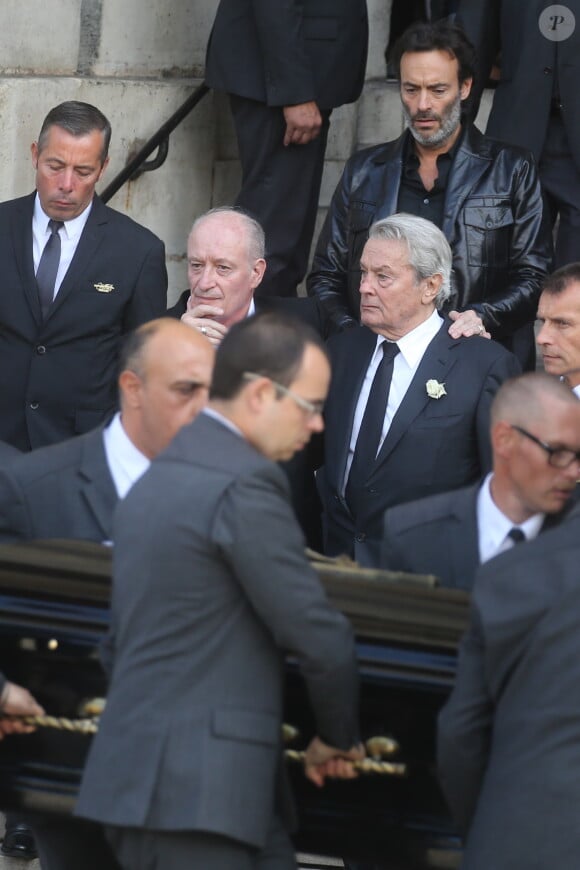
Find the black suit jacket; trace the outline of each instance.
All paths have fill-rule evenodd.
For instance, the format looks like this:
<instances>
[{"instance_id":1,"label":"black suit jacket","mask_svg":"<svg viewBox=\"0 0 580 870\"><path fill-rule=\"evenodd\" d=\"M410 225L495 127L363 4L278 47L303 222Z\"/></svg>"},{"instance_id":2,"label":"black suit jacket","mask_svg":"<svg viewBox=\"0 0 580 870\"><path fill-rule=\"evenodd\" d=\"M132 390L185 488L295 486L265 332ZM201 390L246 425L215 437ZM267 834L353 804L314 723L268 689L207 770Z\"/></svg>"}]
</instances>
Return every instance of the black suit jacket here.
<instances>
[{"instance_id":1,"label":"black suit jacket","mask_svg":"<svg viewBox=\"0 0 580 870\"><path fill-rule=\"evenodd\" d=\"M580 171L580 103L578 99L578 83L580 75L580 0L565 0L564 5L575 14L576 27L567 39L556 42L545 38L540 31L538 20L542 11L553 4L548 0L486 0L460 0L457 17L476 48L478 61L474 85L473 104L476 111L493 63L500 52L501 79L497 86L486 132L491 136L531 150L539 162L549 122L554 81L556 76L562 106L560 112L565 126L571 154Z\"/></svg>"},{"instance_id":2,"label":"black suit jacket","mask_svg":"<svg viewBox=\"0 0 580 870\"><path fill-rule=\"evenodd\" d=\"M206 81L213 88L274 106L292 105L314 100L324 110L357 100L364 82L368 32L366 0L225 0L221 0L208 45L206 64Z\"/></svg>"},{"instance_id":3,"label":"black suit jacket","mask_svg":"<svg viewBox=\"0 0 580 870\"><path fill-rule=\"evenodd\" d=\"M329 341L333 370L331 386L326 405L325 464L318 477L323 505L323 525L326 552L332 555L343 552L353 555L364 564L377 564L385 510L394 505L463 486L479 479L490 468L489 411L491 402L501 382L520 372L516 358L494 342L480 338L453 340L448 334L449 321L445 321L428 347L387 434L371 477L360 483L364 491L364 510L357 516L352 515L342 495L343 482L354 415L362 383L376 344L376 334L364 327L349 330ZM431 379L444 383L448 395L438 400L427 397L426 382Z\"/></svg>"},{"instance_id":4,"label":"black suit jacket","mask_svg":"<svg viewBox=\"0 0 580 870\"><path fill-rule=\"evenodd\" d=\"M21 540L65 538L91 540L99 542L112 539L112 517L118 498L107 464L103 439L103 428L58 444L20 455L0 469L0 542L7 543Z\"/></svg>"},{"instance_id":5,"label":"black suit jacket","mask_svg":"<svg viewBox=\"0 0 580 870\"><path fill-rule=\"evenodd\" d=\"M47 445L90 430L103 421L116 404L116 383L119 348L124 334L142 323L165 313L167 282L163 244L156 236L127 217L105 206L96 197L72 261L46 319L42 320L32 256L32 222L34 195L0 204L0 260L2 267L0 302L0 438L23 450Z\"/></svg>"},{"instance_id":6,"label":"black suit jacket","mask_svg":"<svg viewBox=\"0 0 580 870\"><path fill-rule=\"evenodd\" d=\"M480 484L439 494L390 508L385 515L378 567L415 573L436 574L442 586L471 590L476 572L480 565L477 512L477 500ZM552 528L565 518L572 504L558 514L547 516L541 530L542 534Z\"/></svg>"},{"instance_id":7,"label":"black suit jacket","mask_svg":"<svg viewBox=\"0 0 580 870\"><path fill-rule=\"evenodd\" d=\"M562 524L523 547L516 547L482 566L475 579L469 628L461 646L455 688L439 719L438 758L442 784L455 817L466 834L465 870L511 870L521 868L576 870L580 849L580 827L578 823L580 750L580 586L578 582L580 517L574 509Z\"/></svg>"}]
</instances>

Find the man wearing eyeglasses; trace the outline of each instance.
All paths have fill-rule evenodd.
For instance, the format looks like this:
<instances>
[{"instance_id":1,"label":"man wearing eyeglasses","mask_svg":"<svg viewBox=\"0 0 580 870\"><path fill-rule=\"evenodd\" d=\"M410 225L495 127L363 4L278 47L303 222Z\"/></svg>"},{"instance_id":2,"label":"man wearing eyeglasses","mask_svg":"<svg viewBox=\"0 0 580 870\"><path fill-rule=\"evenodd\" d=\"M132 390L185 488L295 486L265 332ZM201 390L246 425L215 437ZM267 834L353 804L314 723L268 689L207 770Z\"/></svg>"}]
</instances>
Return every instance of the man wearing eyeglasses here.
<instances>
[{"instance_id":1,"label":"man wearing eyeglasses","mask_svg":"<svg viewBox=\"0 0 580 870\"><path fill-rule=\"evenodd\" d=\"M479 484L391 508L385 515L384 533L378 567L437 575L442 585L470 590L479 565L522 542L531 540L566 518L575 501L576 482L580 476L580 402L565 384L546 374L537 372L509 380L500 387L491 407L491 440L493 455L493 471Z\"/></svg>"},{"instance_id":2,"label":"man wearing eyeglasses","mask_svg":"<svg viewBox=\"0 0 580 870\"><path fill-rule=\"evenodd\" d=\"M580 398L580 263L575 262L565 266L557 270L545 280L540 298L537 317L541 327L537 337L537 343L541 353L544 367L546 371L563 379L572 388L576 395Z\"/></svg>"},{"instance_id":3,"label":"man wearing eyeglasses","mask_svg":"<svg viewBox=\"0 0 580 870\"><path fill-rule=\"evenodd\" d=\"M580 748L580 588L578 577L580 558L580 513L575 505L566 518L555 528L522 547L516 547L481 566L474 581L469 626L460 647L456 680L451 697L439 716L437 758L442 787L465 842L463 867L470 870L512 870L522 868L576 870L580 848L580 827L578 823ZM569 444L562 433L551 442L551 454L522 435L528 446L564 464L563 449L576 456L570 466L578 473L578 440Z\"/></svg>"},{"instance_id":4,"label":"man wearing eyeglasses","mask_svg":"<svg viewBox=\"0 0 580 870\"><path fill-rule=\"evenodd\" d=\"M292 512L286 478L275 463L303 447L313 433L323 430L321 411L331 376L326 350L314 330L274 314L262 314L233 326L217 351L209 405L190 426L185 427L124 500L115 517L111 634L106 666L111 678L106 709L90 752L76 810L79 815L102 823L124 869L200 867L206 870L290 870L296 866L286 827L293 814L281 756L281 726L284 653L294 654L300 662L314 710L316 734L306 753L306 775L319 786L329 772L350 778L353 772L349 761L360 757L357 741L357 671L352 633L347 620L331 607L304 553L304 540Z\"/></svg>"}]
</instances>

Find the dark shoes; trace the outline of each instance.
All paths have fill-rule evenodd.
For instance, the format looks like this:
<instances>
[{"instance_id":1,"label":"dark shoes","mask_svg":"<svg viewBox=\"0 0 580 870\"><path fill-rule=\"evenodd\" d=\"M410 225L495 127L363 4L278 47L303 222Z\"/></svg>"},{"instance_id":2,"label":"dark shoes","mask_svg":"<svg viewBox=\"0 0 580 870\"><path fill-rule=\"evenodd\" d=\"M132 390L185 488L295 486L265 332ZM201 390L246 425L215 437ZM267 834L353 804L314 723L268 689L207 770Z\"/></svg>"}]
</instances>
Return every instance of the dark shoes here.
<instances>
[{"instance_id":1,"label":"dark shoes","mask_svg":"<svg viewBox=\"0 0 580 870\"><path fill-rule=\"evenodd\" d=\"M0 851L3 856L23 859L28 861L37 858L37 852L32 831L24 824L19 823L11 825L8 823Z\"/></svg>"}]
</instances>

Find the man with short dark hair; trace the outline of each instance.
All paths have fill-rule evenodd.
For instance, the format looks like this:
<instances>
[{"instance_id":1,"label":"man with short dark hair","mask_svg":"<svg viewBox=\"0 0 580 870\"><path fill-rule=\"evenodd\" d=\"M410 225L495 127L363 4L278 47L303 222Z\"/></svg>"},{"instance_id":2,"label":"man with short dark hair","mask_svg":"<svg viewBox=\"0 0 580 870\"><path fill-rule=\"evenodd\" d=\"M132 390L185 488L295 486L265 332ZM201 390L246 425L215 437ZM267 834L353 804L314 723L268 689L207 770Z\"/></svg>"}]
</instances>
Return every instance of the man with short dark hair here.
<instances>
[{"instance_id":1,"label":"man with short dark hair","mask_svg":"<svg viewBox=\"0 0 580 870\"><path fill-rule=\"evenodd\" d=\"M284 828L289 802L281 758L281 725L284 652L298 657L308 685L318 734L307 749L306 774L321 786L331 759L357 759L356 670L353 640L348 621L331 607L304 553L304 540L292 515L287 481L274 461L287 458L323 426L321 412L331 374L327 354L317 335L299 322L266 313L233 325L218 349L208 408L176 437L120 506L115 519L111 634L105 664L111 678L106 708L90 752L76 808L78 815L103 823L124 870L141 870L146 863L169 870L195 866L210 870L295 867L293 849Z\"/></svg>"},{"instance_id":2,"label":"man with short dark hair","mask_svg":"<svg viewBox=\"0 0 580 870\"><path fill-rule=\"evenodd\" d=\"M580 263L572 263L558 269L544 281L538 307L538 317L541 327L537 335L537 343L541 353L544 369L551 374L564 379L578 397L580 397Z\"/></svg>"},{"instance_id":3,"label":"man with short dark hair","mask_svg":"<svg viewBox=\"0 0 580 870\"><path fill-rule=\"evenodd\" d=\"M323 503L323 528L328 555L346 553L364 564L377 564L385 510L393 505L467 485L479 479L490 466L489 411L492 398L503 380L520 372L516 358L494 342L478 337L455 339L449 336L449 322L438 314L450 292L451 250L442 232L431 222L409 214L395 215L373 224L361 258L361 326L334 337L328 342L334 371L326 407L325 463L317 478Z\"/></svg>"},{"instance_id":4,"label":"man with short dark hair","mask_svg":"<svg viewBox=\"0 0 580 870\"><path fill-rule=\"evenodd\" d=\"M0 260L2 264L2 291L0 295L0 438L23 450L44 446L93 429L115 408L117 362L122 336L143 322L162 315L166 307L167 278L163 243L149 231L101 202L94 190L107 165L110 124L100 111L87 103L68 101L52 109L44 121L38 141L31 146L32 161L36 174L36 193L0 205Z\"/></svg>"},{"instance_id":5,"label":"man with short dark hair","mask_svg":"<svg viewBox=\"0 0 580 870\"><path fill-rule=\"evenodd\" d=\"M561 521L571 506L578 476L578 457L580 453L580 403L565 384L539 371L506 381L499 389L491 406L491 444L493 456L493 470L482 483L390 508L386 513L379 564L382 568L437 575L442 585L470 590L478 566L519 542L532 539Z\"/></svg>"},{"instance_id":6,"label":"man with short dark hair","mask_svg":"<svg viewBox=\"0 0 580 870\"><path fill-rule=\"evenodd\" d=\"M398 47L401 99L408 129L396 140L356 153L348 162L334 195L316 249L307 290L319 298L334 326L344 328L355 325L359 318L359 261L371 223L396 212L408 212L435 222L449 240L453 254L451 289L445 308L453 322L448 329L452 337L488 333L515 353L525 369L534 367L533 323L542 279L551 267L551 236L535 164L530 154L487 138L462 118L462 108L470 93L474 67L474 49L460 29L446 22L415 24L404 33Z\"/></svg>"}]
</instances>

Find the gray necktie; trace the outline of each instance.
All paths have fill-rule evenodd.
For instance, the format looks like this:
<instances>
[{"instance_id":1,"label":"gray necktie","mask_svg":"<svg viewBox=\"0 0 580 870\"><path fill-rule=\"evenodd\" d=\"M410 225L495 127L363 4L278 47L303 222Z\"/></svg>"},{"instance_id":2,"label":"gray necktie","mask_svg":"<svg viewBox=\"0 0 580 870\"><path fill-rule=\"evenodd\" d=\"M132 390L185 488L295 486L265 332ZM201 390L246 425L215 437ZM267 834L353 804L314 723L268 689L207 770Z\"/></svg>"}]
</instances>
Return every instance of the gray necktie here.
<instances>
[{"instance_id":1,"label":"gray necktie","mask_svg":"<svg viewBox=\"0 0 580 870\"><path fill-rule=\"evenodd\" d=\"M55 285L60 261L61 249L61 242L59 234L60 228L64 226L64 222L50 219L48 224L51 234L43 250L36 276L43 319L46 318L49 308L53 301Z\"/></svg>"}]
</instances>

